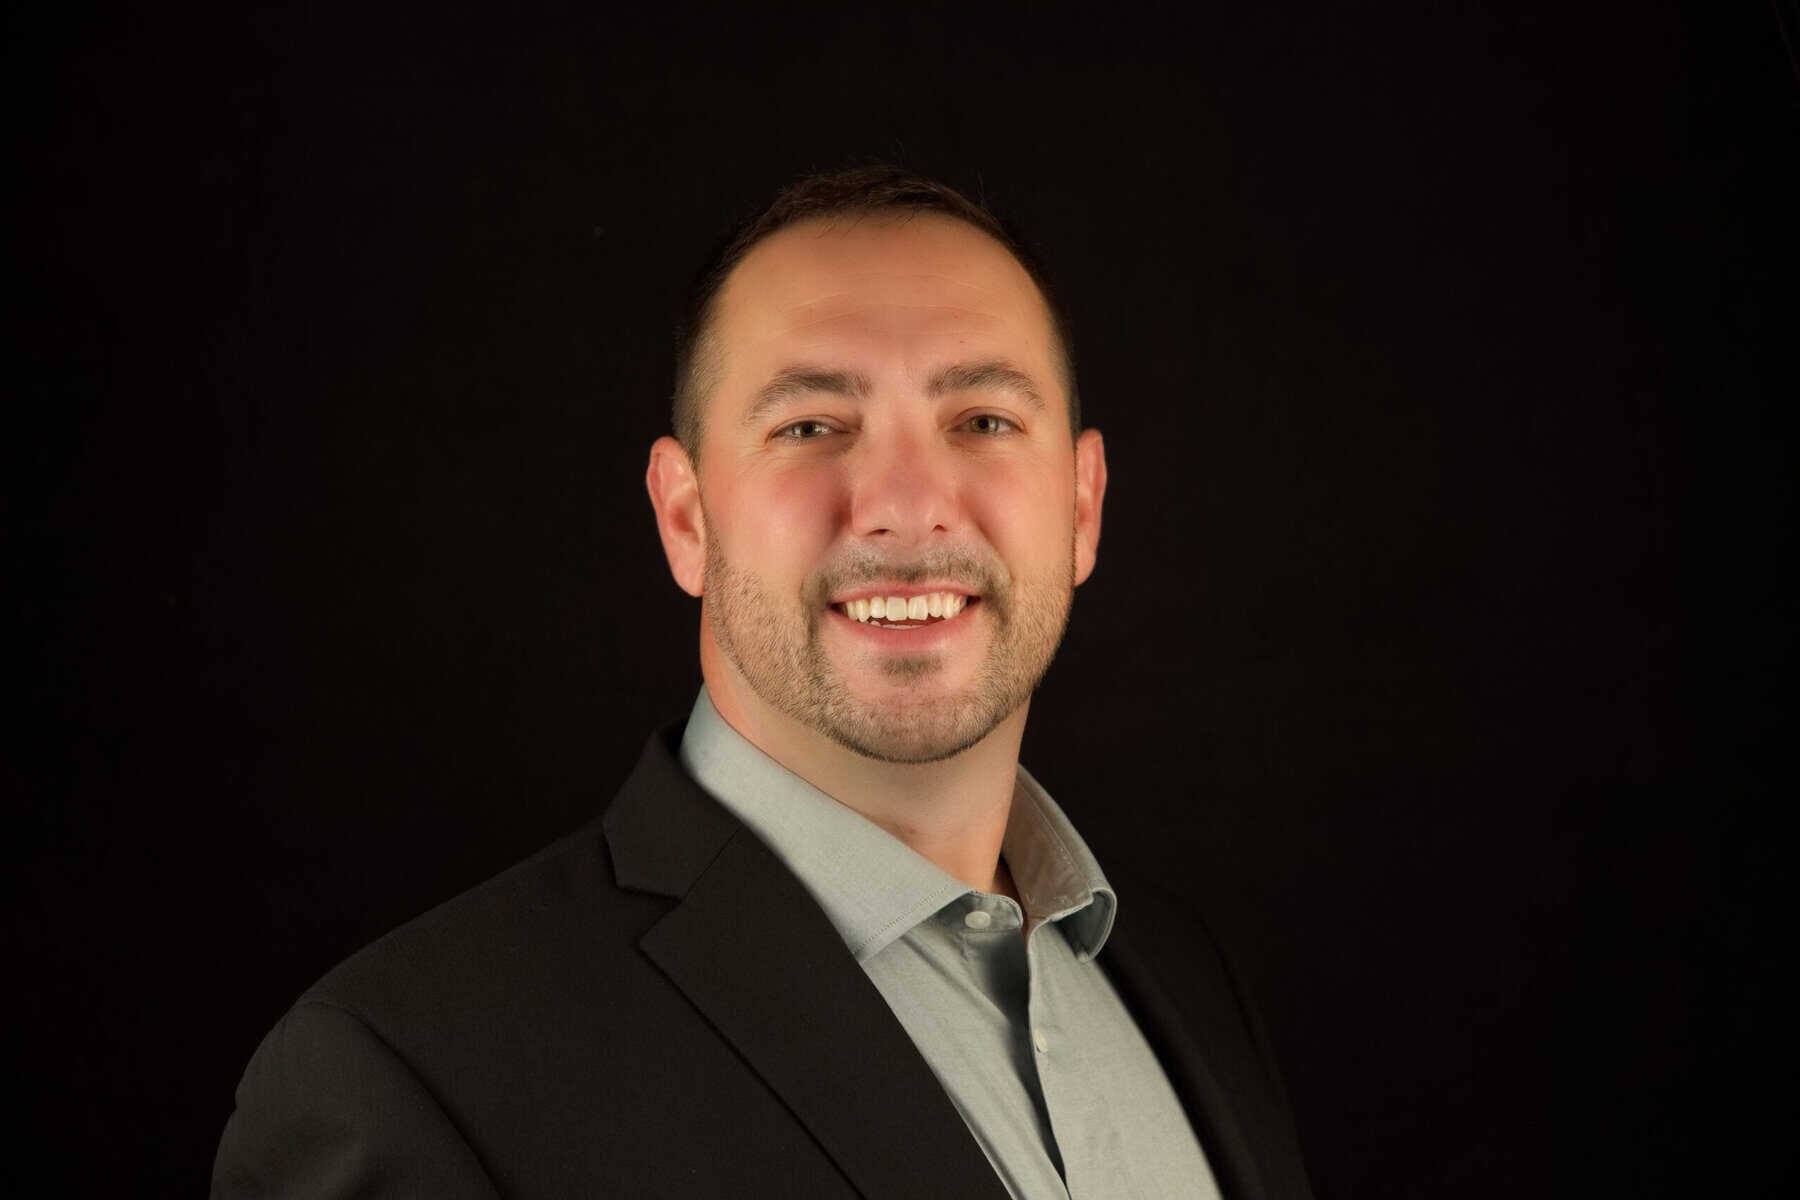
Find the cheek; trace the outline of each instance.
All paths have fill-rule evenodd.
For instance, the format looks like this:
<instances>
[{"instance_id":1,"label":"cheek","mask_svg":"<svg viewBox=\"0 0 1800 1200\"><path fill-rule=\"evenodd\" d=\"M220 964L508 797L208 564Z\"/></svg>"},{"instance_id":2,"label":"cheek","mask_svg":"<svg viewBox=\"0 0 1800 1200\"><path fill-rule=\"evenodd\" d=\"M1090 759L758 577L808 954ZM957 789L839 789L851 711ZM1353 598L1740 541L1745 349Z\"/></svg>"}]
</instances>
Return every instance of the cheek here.
<instances>
[{"instance_id":1,"label":"cheek","mask_svg":"<svg viewBox=\"0 0 1800 1200\"><path fill-rule=\"evenodd\" d=\"M722 545L735 560L762 573L772 573L777 564L792 560L804 563L809 570L821 549L831 543L841 492L828 472L766 472L741 478L717 497L713 519Z\"/></svg>"},{"instance_id":2,"label":"cheek","mask_svg":"<svg viewBox=\"0 0 1800 1200\"><path fill-rule=\"evenodd\" d=\"M1059 572L1066 569L1073 537L1074 486L1071 465L1064 471L1041 466L1031 469L989 470L983 473L979 486L966 490L967 502L977 526L1016 574L1040 574L1050 566Z\"/></svg>"}]
</instances>

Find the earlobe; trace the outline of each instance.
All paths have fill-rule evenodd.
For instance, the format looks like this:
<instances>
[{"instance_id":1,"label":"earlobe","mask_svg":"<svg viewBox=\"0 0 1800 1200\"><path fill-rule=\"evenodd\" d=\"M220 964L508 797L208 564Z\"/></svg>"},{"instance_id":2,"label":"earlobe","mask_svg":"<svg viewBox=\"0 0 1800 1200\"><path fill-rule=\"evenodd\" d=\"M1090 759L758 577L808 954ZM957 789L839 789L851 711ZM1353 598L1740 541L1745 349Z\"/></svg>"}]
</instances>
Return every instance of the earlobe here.
<instances>
[{"instance_id":1,"label":"earlobe","mask_svg":"<svg viewBox=\"0 0 1800 1200\"><path fill-rule=\"evenodd\" d=\"M705 568L705 526L695 468L686 451L676 439L664 435L653 444L646 474L646 485L656 517L659 533L671 573L677 585L692 596L699 597L703 592Z\"/></svg>"},{"instance_id":2,"label":"earlobe","mask_svg":"<svg viewBox=\"0 0 1800 1200\"><path fill-rule=\"evenodd\" d=\"M1075 448L1076 491L1075 522L1075 582L1078 586L1090 576L1096 564L1103 504L1107 481L1107 471L1102 434L1096 429L1087 429L1078 437Z\"/></svg>"}]
</instances>

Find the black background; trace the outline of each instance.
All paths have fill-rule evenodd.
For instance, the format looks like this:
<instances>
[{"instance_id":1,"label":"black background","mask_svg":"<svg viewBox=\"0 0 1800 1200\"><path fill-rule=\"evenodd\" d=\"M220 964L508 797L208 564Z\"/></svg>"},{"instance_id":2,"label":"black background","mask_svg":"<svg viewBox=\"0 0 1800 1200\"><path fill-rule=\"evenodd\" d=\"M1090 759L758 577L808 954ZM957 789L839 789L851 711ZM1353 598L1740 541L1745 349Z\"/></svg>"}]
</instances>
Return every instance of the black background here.
<instances>
[{"instance_id":1,"label":"black background","mask_svg":"<svg viewBox=\"0 0 1800 1200\"><path fill-rule=\"evenodd\" d=\"M1126 14L926 3L830 12L353 10L15 12L7 18L10 397L5 520L16 698L7 755L12 1081L29 1114L3 1171L54 1172L56 1190L198 1191L251 1049L301 988L358 945L583 822L604 805L652 726L683 714L697 685L695 606L668 581L640 480L649 442L665 428L669 332L682 286L722 227L799 172L878 155L932 171L1016 216L1045 248L1073 316L1088 421L1106 431L1112 479L1100 562L1031 720L1025 756L1102 853L1190 886L1249 965L1286 1062L1321 1197L1766 1194L1789 1155L1793 1034L1774 975L1792 940L1780 910L1793 622L1779 567L1792 552L1793 219L1799 99L1776 10L1762 5L1133 6Z\"/></svg>"}]
</instances>

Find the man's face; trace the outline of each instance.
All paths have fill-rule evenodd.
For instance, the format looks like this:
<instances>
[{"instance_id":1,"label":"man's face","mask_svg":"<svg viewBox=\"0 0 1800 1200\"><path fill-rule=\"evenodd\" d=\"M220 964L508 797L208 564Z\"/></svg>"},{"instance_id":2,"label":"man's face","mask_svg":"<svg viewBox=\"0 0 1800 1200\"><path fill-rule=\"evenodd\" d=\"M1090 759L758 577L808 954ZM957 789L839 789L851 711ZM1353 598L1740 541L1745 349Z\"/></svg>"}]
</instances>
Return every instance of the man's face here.
<instances>
[{"instance_id":1,"label":"man's face","mask_svg":"<svg viewBox=\"0 0 1800 1200\"><path fill-rule=\"evenodd\" d=\"M763 702L862 755L886 761L927 763L972 746L1029 699L1062 637L1074 588L1092 570L1105 468L1098 433L1072 438L1057 343L1044 304L1028 275L1002 247L969 226L935 215L801 224L759 244L736 269L719 297L713 333L722 373L705 406L698 478L705 542L704 631Z\"/></svg>"}]
</instances>

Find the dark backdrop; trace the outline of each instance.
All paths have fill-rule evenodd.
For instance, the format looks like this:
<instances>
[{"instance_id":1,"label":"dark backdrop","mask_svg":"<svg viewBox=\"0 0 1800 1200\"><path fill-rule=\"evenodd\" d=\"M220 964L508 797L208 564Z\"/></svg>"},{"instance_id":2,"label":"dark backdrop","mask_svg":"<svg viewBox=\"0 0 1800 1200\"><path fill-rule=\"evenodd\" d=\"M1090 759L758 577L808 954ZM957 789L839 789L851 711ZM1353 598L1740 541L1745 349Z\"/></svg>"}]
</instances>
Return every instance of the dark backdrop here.
<instances>
[{"instance_id":1,"label":"dark backdrop","mask_svg":"<svg viewBox=\"0 0 1800 1200\"><path fill-rule=\"evenodd\" d=\"M1791 935L1775 916L1793 629L1777 572L1792 550L1790 436L1796 91L1776 9L1755 4L1260 6L1074 14L928 3L814 15L467 11L87 12L43 5L8 16L7 103L13 118L6 535L16 700L7 753L11 1082L30 1110L3 1170L55 1170L59 1189L199 1190L240 1069L262 1033L307 983L363 942L585 821L605 804L652 725L683 714L697 684L694 605L667 580L640 480L649 442L665 428L669 331L681 287L723 225L797 172L876 154L936 172L1018 217L1047 251L1073 314L1087 413L1107 435L1112 481L1101 560L1032 719L1025 755L1109 861L1138 864L1190 887L1249 964L1288 1067L1321 1197L1756 1194L1787 1155L1788 1099L1752 1100L1757 1082L1792 1083L1790 1019L1772 977Z\"/></svg>"}]
</instances>

